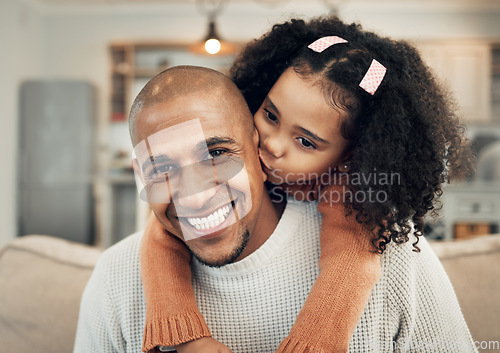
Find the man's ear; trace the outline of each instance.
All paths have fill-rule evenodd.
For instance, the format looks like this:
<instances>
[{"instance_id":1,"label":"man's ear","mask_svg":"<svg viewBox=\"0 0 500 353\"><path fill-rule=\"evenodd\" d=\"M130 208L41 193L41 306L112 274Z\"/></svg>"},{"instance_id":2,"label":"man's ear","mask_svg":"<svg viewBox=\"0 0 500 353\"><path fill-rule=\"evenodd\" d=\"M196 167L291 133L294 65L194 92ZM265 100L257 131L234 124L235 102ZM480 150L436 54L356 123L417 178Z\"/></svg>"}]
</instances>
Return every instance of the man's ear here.
<instances>
[{"instance_id":1,"label":"man's ear","mask_svg":"<svg viewBox=\"0 0 500 353\"><path fill-rule=\"evenodd\" d=\"M253 142L255 147L258 148L259 144L259 136L257 128L254 126L253 138Z\"/></svg>"},{"instance_id":2,"label":"man's ear","mask_svg":"<svg viewBox=\"0 0 500 353\"><path fill-rule=\"evenodd\" d=\"M137 158L132 158L132 166L135 173L140 179L140 180L144 185L144 180L141 171L141 169L138 162Z\"/></svg>"},{"instance_id":3,"label":"man's ear","mask_svg":"<svg viewBox=\"0 0 500 353\"><path fill-rule=\"evenodd\" d=\"M257 153L259 153L258 149L260 140L257 128L255 127L254 126L253 141L254 145L257 151ZM262 170L263 181L264 183L267 179L267 174L263 171ZM260 162L260 157L259 159L259 164Z\"/></svg>"},{"instance_id":4,"label":"man's ear","mask_svg":"<svg viewBox=\"0 0 500 353\"><path fill-rule=\"evenodd\" d=\"M140 199L146 202L148 202L148 200L145 187L144 180L137 158L133 157L132 160L132 166L134 171L134 175L137 189Z\"/></svg>"}]
</instances>

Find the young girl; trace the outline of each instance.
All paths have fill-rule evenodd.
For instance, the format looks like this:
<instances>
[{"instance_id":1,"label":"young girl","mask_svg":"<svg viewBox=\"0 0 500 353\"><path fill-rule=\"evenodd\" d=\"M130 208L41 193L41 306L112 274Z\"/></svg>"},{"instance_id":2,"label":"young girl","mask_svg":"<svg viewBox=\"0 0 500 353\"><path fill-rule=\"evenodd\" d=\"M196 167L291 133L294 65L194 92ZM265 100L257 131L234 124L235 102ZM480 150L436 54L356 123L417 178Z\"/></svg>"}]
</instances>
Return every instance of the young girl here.
<instances>
[{"instance_id":1,"label":"young girl","mask_svg":"<svg viewBox=\"0 0 500 353\"><path fill-rule=\"evenodd\" d=\"M246 47L231 69L231 75L249 104L260 138L260 159L268 178L270 195L279 198L285 193L300 200L319 201L318 209L322 216L320 273L289 335L278 348L276 352L346 352L352 335L373 287L380 276L380 256L390 242L403 243L408 241L410 232L422 236L424 215L433 210L442 185L453 177L466 176L470 171L471 154L447 93L439 85L415 49L407 43L377 36L354 24L348 25L334 17L309 21L293 20L273 27L271 31ZM228 352L228 348L210 337L210 332L197 308L191 283L188 251L182 242L167 233L152 215L145 231L141 252L141 267L147 308L143 350L148 351L157 346L177 346L178 352Z\"/></svg>"}]
</instances>

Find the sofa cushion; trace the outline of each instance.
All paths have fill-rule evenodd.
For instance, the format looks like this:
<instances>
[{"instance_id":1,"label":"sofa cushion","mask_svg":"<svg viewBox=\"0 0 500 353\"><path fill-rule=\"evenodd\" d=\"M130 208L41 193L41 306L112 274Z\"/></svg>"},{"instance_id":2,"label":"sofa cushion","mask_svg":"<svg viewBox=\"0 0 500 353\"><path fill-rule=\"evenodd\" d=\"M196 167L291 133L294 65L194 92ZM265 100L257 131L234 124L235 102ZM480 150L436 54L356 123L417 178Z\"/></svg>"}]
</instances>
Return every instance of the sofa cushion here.
<instances>
[{"instance_id":1,"label":"sofa cushion","mask_svg":"<svg viewBox=\"0 0 500 353\"><path fill-rule=\"evenodd\" d=\"M17 238L0 250L0 334L1 350L7 352L32 351L48 353L72 352L73 348L81 295L101 251L91 247L48 236L33 235Z\"/></svg>"},{"instance_id":2,"label":"sofa cushion","mask_svg":"<svg viewBox=\"0 0 500 353\"><path fill-rule=\"evenodd\" d=\"M491 349L481 349L482 352L494 351L498 352L500 326L500 276L500 234L480 237L457 241L432 242L431 245L443 264L455 290L465 318L477 346L485 348L489 345Z\"/></svg>"},{"instance_id":3,"label":"sofa cushion","mask_svg":"<svg viewBox=\"0 0 500 353\"><path fill-rule=\"evenodd\" d=\"M0 250L0 340L3 351L34 351L48 353L72 352L81 295L101 251L95 248L48 236L33 235L17 238ZM480 344L490 341L499 343L498 330L500 326L500 282L496 279L500 277L500 235L450 242L431 242L432 247L440 258L452 282L473 337ZM484 352L497 350L479 350Z\"/></svg>"}]
</instances>

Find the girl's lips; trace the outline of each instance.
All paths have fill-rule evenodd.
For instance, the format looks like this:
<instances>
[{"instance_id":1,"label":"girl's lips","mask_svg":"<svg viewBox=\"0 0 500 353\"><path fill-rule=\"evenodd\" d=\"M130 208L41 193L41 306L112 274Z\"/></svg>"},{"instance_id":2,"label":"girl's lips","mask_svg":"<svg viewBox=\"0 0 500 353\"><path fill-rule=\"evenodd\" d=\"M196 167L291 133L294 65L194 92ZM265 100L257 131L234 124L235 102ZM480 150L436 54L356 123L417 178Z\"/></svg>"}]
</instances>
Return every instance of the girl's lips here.
<instances>
[{"instance_id":1,"label":"girl's lips","mask_svg":"<svg viewBox=\"0 0 500 353\"><path fill-rule=\"evenodd\" d=\"M265 168L265 171L269 171L273 170L272 168L268 166L268 164L264 161L261 150L259 148L259 156L261 163L263 167L264 170Z\"/></svg>"}]
</instances>

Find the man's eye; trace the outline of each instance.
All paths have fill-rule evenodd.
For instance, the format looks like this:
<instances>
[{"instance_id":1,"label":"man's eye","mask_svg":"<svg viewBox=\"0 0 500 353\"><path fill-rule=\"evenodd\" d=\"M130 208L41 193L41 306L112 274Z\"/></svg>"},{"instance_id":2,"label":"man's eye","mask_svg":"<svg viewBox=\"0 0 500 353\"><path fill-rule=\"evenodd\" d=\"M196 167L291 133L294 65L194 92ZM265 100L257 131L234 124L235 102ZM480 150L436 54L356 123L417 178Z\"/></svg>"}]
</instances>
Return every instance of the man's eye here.
<instances>
[{"instance_id":1,"label":"man's eye","mask_svg":"<svg viewBox=\"0 0 500 353\"><path fill-rule=\"evenodd\" d=\"M226 152L225 150L219 149L216 149L209 151L210 156L215 159L216 158L221 156L225 154Z\"/></svg>"},{"instance_id":2,"label":"man's eye","mask_svg":"<svg viewBox=\"0 0 500 353\"><path fill-rule=\"evenodd\" d=\"M302 147L306 149L316 149L316 146L308 140L307 139L302 137L298 137L298 140L301 146Z\"/></svg>"},{"instance_id":3,"label":"man's eye","mask_svg":"<svg viewBox=\"0 0 500 353\"><path fill-rule=\"evenodd\" d=\"M210 163L215 162L219 163L218 162L220 161L221 157L228 155L228 151L225 149L220 148L216 148L211 150L204 156L203 155L202 162L205 162L210 161ZM213 161L213 160L217 160L218 161Z\"/></svg>"},{"instance_id":4,"label":"man's eye","mask_svg":"<svg viewBox=\"0 0 500 353\"><path fill-rule=\"evenodd\" d=\"M275 124L279 123L278 122L278 118L270 111L266 109L264 109L267 119L271 122Z\"/></svg>"},{"instance_id":5,"label":"man's eye","mask_svg":"<svg viewBox=\"0 0 500 353\"><path fill-rule=\"evenodd\" d=\"M172 165L158 165L160 166L155 166L154 170L149 174L150 179L155 179L160 178L166 175L166 174L170 174L176 171L176 167Z\"/></svg>"}]
</instances>

